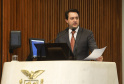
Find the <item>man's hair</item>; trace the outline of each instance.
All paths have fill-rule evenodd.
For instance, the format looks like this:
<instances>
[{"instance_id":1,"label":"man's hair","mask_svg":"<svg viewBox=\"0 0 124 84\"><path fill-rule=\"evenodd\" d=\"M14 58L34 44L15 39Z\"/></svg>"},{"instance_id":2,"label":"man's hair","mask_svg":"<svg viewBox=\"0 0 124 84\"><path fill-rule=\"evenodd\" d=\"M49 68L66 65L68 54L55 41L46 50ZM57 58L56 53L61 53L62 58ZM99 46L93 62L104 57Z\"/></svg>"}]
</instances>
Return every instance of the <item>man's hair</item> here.
<instances>
[{"instance_id":1,"label":"man's hair","mask_svg":"<svg viewBox=\"0 0 124 84\"><path fill-rule=\"evenodd\" d=\"M76 9L69 9L69 10L65 12L65 17L68 21L68 16L69 12L76 12L78 15L79 17L79 11Z\"/></svg>"}]
</instances>

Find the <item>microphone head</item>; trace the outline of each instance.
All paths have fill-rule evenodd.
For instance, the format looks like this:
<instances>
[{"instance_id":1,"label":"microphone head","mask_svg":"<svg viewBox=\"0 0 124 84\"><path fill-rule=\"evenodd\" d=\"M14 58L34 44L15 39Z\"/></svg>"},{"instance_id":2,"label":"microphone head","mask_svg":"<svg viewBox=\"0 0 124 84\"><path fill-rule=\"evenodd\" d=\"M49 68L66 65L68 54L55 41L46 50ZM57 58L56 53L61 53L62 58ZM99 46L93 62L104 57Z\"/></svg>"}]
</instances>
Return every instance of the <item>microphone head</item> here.
<instances>
[{"instance_id":1,"label":"microphone head","mask_svg":"<svg viewBox=\"0 0 124 84\"><path fill-rule=\"evenodd\" d=\"M72 31L75 31L76 29L77 28L72 28Z\"/></svg>"}]
</instances>

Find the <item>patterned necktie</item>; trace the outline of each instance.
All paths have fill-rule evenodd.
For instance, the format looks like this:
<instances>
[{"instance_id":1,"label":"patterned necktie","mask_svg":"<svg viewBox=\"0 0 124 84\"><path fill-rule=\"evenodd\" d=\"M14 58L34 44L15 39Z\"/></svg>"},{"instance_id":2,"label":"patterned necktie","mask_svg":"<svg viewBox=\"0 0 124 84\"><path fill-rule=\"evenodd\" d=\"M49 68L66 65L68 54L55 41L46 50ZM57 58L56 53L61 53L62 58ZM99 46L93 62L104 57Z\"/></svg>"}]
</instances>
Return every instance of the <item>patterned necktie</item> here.
<instances>
[{"instance_id":1,"label":"patterned necktie","mask_svg":"<svg viewBox=\"0 0 124 84\"><path fill-rule=\"evenodd\" d=\"M70 45L71 43L71 47L73 53L73 51L75 42L74 35L75 31L70 32L72 33L71 41Z\"/></svg>"}]
</instances>

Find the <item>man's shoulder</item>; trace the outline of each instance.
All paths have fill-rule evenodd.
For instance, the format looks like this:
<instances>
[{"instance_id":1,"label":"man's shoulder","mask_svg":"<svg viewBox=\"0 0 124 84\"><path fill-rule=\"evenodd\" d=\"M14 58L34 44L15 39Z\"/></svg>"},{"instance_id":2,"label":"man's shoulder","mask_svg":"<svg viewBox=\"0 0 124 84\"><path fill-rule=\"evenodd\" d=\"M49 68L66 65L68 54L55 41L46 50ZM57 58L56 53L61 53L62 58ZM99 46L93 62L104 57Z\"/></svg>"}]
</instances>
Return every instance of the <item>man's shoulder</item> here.
<instances>
[{"instance_id":1,"label":"man's shoulder","mask_svg":"<svg viewBox=\"0 0 124 84\"><path fill-rule=\"evenodd\" d=\"M84 28L81 28L80 26L80 31L87 33L92 33L92 31L88 29Z\"/></svg>"},{"instance_id":2,"label":"man's shoulder","mask_svg":"<svg viewBox=\"0 0 124 84\"><path fill-rule=\"evenodd\" d=\"M58 33L58 34L62 34L68 31L69 28L66 28L66 29Z\"/></svg>"}]
</instances>

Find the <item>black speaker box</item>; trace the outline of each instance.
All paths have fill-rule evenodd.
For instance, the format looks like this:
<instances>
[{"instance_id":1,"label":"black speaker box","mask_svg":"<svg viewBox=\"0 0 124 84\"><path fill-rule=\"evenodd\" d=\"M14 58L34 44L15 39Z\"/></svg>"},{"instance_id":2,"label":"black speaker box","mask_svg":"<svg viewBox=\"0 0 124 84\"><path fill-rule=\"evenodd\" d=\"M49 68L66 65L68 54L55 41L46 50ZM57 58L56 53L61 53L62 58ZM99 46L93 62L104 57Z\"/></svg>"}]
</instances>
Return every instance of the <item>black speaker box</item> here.
<instances>
[{"instance_id":1,"label":"black speaker box","mask_svg":"<svg viewBox=\"0 0 124 84\"><path fill-rule=\"evenodd\" d=\"M10 49L14 49L20 47L21 45L21 31L11 31L10 37L11 35L10 40Z\"/></svg>"}]
</instances>

